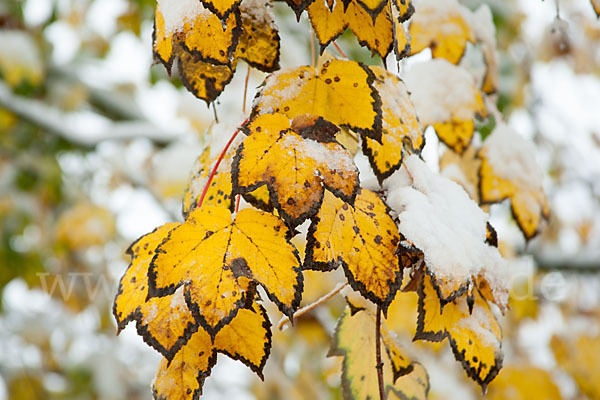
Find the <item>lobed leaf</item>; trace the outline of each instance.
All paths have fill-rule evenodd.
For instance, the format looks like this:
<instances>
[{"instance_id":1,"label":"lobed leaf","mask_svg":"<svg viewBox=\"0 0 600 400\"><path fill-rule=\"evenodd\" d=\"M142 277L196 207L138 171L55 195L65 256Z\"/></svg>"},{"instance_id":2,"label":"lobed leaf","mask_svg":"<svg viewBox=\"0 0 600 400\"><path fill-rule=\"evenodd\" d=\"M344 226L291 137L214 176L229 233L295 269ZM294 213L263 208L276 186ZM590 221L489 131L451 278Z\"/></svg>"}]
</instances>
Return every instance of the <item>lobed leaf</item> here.
<instances>
[{"instance_id":1,"label":"lobed leaf","mask_svg":"<svg viewBox=\"0 0 600 400\"><path fill-rule=\"evenodd\" d=\"M219 330L233 319L240 309L253 299L255 283L261 284L269 296L284 314L291 316L300 303L302 288L302 275L297 251L289 241L289 232L282 220L270 214L250 209L241 210L233 220L229 210L218 207L205 206L192 211L184 224L172 230L157 250L149 271L149 296L163 295L172 292L178 287L185 284L186 303L198 321L213 338Z\"/></svg>"},{"instance_id":2,"label":"lobed leaf","mask_svg":"<svg viewBox=\"0 0 600 400\"><path fill-rule=\"evenodd\" d=\"M316 213L322 201L324 186L348 202L353 202L358 186L358 171L352 160L351 156L334 138L338 128L334 125L320 118L297 117L290 126L290 120L283 114L264 114L256 117L244 128L249 135L238 148L232 167L233 187L234 194L246 194L266 185L269 191L271 201L288 224L295 226ZM293 125L302 119L309 120L308 125L300 128Z\"/></svg>"},{"instance_id":3,"label":"lobed leaf","mask_svg":"<svg viewBox=\"0 0 600 400\"><path fill-rule=\"evenodd\" d=\"M389 215L387 207L376 193L361 188L353 206L326 192L321 208L312 221L308 231L306 253L304 268L326 271L334 269L341 264L352 288L358 291L366 298L381 306L384 313L396 294L402 282L402 269L399 256L396 252L400 238L396 224Z\"/></svg>"},{"instance_id":4,"label":"lobed leaf","mask_svg":"<svg viewBox=\"0 0 600 400\"><path fill-rule=\"evenodd\" d=\"M353 61L329 60L322 65L318 70L310 66L304 66L289 70L279 71L268 76L261 91L257 96L253 116L268 113L281 113L290 118L305 114L319 116L328 121L339 126L347 127L377 140L381 140L381 102L378 94L372 85L375 78L373 74L366 66Z\"/></svg>"},{"instance_id":5,"label":"lobed leaf","mask_svg":"<svg viewBox=\"0 0 600 400\"><path fill-rule=\"evenodd\" d=\"M440 342L447 337L456 359L460 361L468 376L480 385L484 390L497 374L502 366L503 355L501 348L501 340L502 336L499 324L491 311L487 302L479 293L475 292L474 304L470 307L467 301L467 296L461 296L446 304L442 309L439 297L433 285L433 278L427 273L423 277L419 287L419 314L417 324L417 329L414 339Z\"/></svg>"}]
</instances>

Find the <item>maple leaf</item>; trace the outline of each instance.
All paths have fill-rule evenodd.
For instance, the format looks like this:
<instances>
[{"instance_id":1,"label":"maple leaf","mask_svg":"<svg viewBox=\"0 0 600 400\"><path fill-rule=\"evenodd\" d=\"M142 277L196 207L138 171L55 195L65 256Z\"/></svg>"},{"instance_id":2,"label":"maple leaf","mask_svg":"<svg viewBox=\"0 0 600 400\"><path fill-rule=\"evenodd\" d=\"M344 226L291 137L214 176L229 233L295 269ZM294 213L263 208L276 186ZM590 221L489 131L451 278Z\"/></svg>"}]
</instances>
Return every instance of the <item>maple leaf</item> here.
<instances>
[{"instance_id":1,"label":"maple leaf","mask_svg":"<svg viewBox=\"0 0 600 400\"><path fill-rule=\"evenodd\" d=\"M246 365L263 379L262 371L270 352L271 344L271 325L266 315L266 311L261 305L254 303L250 309L241 309L228 325L218 332L213 342L211 335L201 328L191 336L187 344L180 349L171 360L166 358L161 361L153 385L154 397L158 399L198 399L201 393L204 381L210 374L212 368L216 363L216 353L220 352L234 359L239 360Z\"/></svg>"},{"instance_id":2,"label":"maple leaf","mask_svg":"<svg viewBox=\"0 0 600 400\"><path fill-rule=\"evenodd\" d=\"M235 57L243 60L253 67L265 72L272 72L279 69L280 47L280 37L272 14L267 8L268 1L264 0L261 4L260 10L255 4L248 5L243 2L240 7L242 26L242 31L235 53Z\"/></svg>"},{"instance_id":3,"label":"maple leaf","mask_svg":"<svg viewBox=\"0 0 600 400\"><path fill-rule=\"evenodd\" d=\"M488 384L494 379L501 367L503 358L501 347L501 340L502 336L499 324L492 313L486 300L476 291L472 312L465 296L458 297L441 308L440 299L433 285L433 280L429 273L425 273L419 287L419 300L417 330L414 339L438 342L448 338L455 357L462 365L468 376L481 385L484 391Z\"/></svg>"},{"instance_id":4,"label":"maple leaf","mask_svg":"<svg viewBox=\"0 0 600 400\"><path fill-rule=\"evenodd\" d=\"M405 35L404 28L400 23L395 27L398 31L396 36L394 34L394 28L389 7L385 7L379 12L372 15L359 0L350 0L346 3L341 1L336 1L332 8L322 0L316 0L308 8L308 14L315 33L320 44L322 53L327 46L344 32L348 28L355 34L361 46L366 46L373 52L385 58L393 48L395 37L402 41L402 35ZM388 2L383 2L384 7ZM399 45L396 47L404 47Z\"/></svg>"},{"instance_id":5,"label":"maple leaf","mask_svg":"<svg viewBox=\"0 0 600 400\"><path fill-rule=\"evenodd\" d=\"M479 204L480 203L479 194L479 172L482 160L477 157L478 150L475 146L471 145L466 148L461 155L453 151L445 151L439 161L440 169L440 173L458 184L464 189L472 200Z\"/></svg>"},{"instance_id":6,"label":"maple leaf","mask_svg":"<svg viewBox=\"0 0 600 400\"><path fill-rule=\"evenodd\" d=\"M549 218L549 208L543 188L543 173L532 157L535 150L531 143L525 140L506 125L500 123L486 140L477 155L481 160L481 166L479 171L480 181L479 190L480 198L483 203L494 203L509 198L513 215L519 227L528 241L538 233L543 219Z\"/></svg>"},{"instance_id":7,"label":"maple leaf","mask_svg":"<svg viewBox=\"0 0 600 400\"><path fill-rule=\"evenodd\" d=\"M377 361L375 352L376 340L375 318L369 311L363 308L354 306L350 302L339 320L336 327L329 356L344 356L342 367L342 387L344 398L356 400L379 399L379 389L377 373ZM429 381L426 373L420 364L412 362L405 356L387 330L383 327L380 339L384 350L382 357L383 367L384 389L389 398L412 399L426 399L429 388Z\"/></svg>"},{"instance_id":8,"label":"maple leaf","mask_svg":"<svg viewBox=\"0 0 600 400\"><path fill-rule=\"evenodd\" d=\"M404 152L419 153L425 144L423 133L416 115L415 109L410 99L405 85L398 77L382 68L372 66L370 68L376 76L374 86L380 95L382 103L382 134L381 143L367 137L363 139L362 144L363 152L368 158L375 174L380 183L401 167Z\"/></svg>"},{"instance_id":9,"label":"maple leaf","mask_svg":"<svg viewBox=\"0 0 600 400\"><path fill-rule=\"evenodd\" d=\"M389 215L387 206L376 193L362 188L358 193L354 205L350 205L326 191L321 208L309 227L304 268L326 271L334 269L341 264L351 286L366 298L381 306L385 313L401 284L402 278L402 270L399 256L396 252L400 238L396 224Z\"/></svg>"},{"instance_id":10,"label":"maple leaf","mask_svg":"<svg viewBox=\"0 0 600 400\"><path fill-rule=\"evenodd\" d=\"M321 118L313 118L302 116L296 117L290 126L290 120L283 114L262 114L253 119L244 129L249 135L238 148L232 167L233 185L233 192L242 194L253 191L264 185L268 187L271 201L278 210L280 214L291 226L295 226L316 213L323 198L324 186L349 203L353 201L358 187L358 171L352 160L351 156L334 138L339 128Z\"/></svg>"},{"instance_id":11,"label":"maple leaf","mask_svg":"<svg viewBox=\"0 0 600 400\"><path fill-rule=\"evenodd\" d=\"M364 65L355 61L329 60L317 69L311 66L304 66L292 69L276 72L268 76L264 83L261 91L257 96L251 119L260 114L271 113L282 113L291 118L304 114L320 116L336 125L346 127L377 140L381 140L381 101L372 84L375 78L372 72Z\"/></svg>"},{"instance_id":12,"label":"maple leaf","mask_svg":"<svg viewBox=\"0 0 600 400\"><path fill-rule=\"evenodd\" d=\"M254 298L254 284L262 284L270 298L284 314L291 316L300 303L302 288L302 277L298 252L289 241L289 231L282 220L270 214L250 209L241 210L233 220L229 210L219 207L203 206L192 211L185 222L171 231L165 240L158 246L149 271L149 297L171 293L178 287L185 284L184 291L187 305L192 311L196 319L209 333L213 338L220 329L231 321L241 308Z\"/></svg>"},{"instance_id":13,"label":"maple leaf","mask_svg":"<svg viewBox=\"0 0 600 400\"><path fill-rule=\"evenodd\" d=\"M285 0L286 2L295 13L298 21L300 20L300 17L302 13L314 0Z\"/></svg>"},{"instance_id":14,"label":"maple leaf","mask_svg":"<svg viewBox=\"0 0 600 400\"><path fill-rule=\"evenodd\" d=\"M399 0L404 1L410 6L399 6L401 7L394 6L391 10L391 17L393 25L393 47L397 62L410 54L411 45L410 42L410 37L402 22L409 17L414 9L409 1L410 0ZM401 11L397 11L400 9L406 10L404 15ZM392 0L393 4L397 2Z\"/></svg>"},{"instance_id":15,"label":"maple leaf","mask_svg":"<svg viewBox=\"0 0 600 400\"><path fill-rule=\"evenodd\" d=\"M411 38L411 55L418 53L429 47L434 58L444 58L455 65L459 63L465 51L467 41L475 43L476 39L474 31L464 14L469 11L462 6L455 0L424 0L419 3L417 10L410 22L409 31Z\"/></svg>"},{"instance_id":16,"label":"maple leaf","mask_svg":"<svg viewBox=\"0 0 600 400\"><path fill-rule=\"evenodd\" d=\"M174 294L162 297L156 297L146 300L148 293L148 269L157 247L164 239L169 231L180 225L176 223L168 223L143 236L132 244L128 250L132 258L131 263L120 280L118 292L113 303L113 312L120 332L130 321L137 320L137 331L144 341L161 353L166 359L171 359L197 329L197 324L185 303L182 290L178 290Z\"/></svg>"},{"instance_id":17,"label":"maple leaf","mask_svg":"<svg viewBox=\"0 0 600 400\"><path fill-rule=\"evenodd\" d=\"M406 76L406 83L421 123L423 127L432 126L440 140L455 152L462 154L471 142L475 129L474 117L484 117L487 113L481 92L476 87L473 77L465 69L453 65L443 59L434 59L413 66ZM422 84L424 78L429 82L426 86Z\"/></svg>"}]
</instances>

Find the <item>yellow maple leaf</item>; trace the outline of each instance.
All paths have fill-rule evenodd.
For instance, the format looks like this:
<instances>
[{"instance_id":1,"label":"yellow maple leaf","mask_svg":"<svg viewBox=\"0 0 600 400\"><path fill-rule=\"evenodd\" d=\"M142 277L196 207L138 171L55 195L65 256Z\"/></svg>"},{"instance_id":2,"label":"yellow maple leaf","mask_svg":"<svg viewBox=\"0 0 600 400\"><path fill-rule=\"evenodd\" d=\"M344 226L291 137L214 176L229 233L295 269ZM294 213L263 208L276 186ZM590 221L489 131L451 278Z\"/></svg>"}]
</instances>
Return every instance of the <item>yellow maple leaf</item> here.
<instances>
[{"instance_id":1,"label":"yellow maple leaf","mask_svg":"<svg viewBox=\"0 0 600 400\"><path fill-rule=\"evenodd\" d=\"M300 17L302 13L314 0L285 0L285 1L295 13L298 21L300 20Z\"/></svg>"},{"instance_id":2,"label":"yellow maple leaf","mask_svg":"<svg viewBox=\"0 0 600 400\"><path fill-rule=\"evenodd\" d=\"M179 225L178 223L168 223L157 228L152 232L141 237L130 245L126 252L131 256L131 262L124 274L119 281L118 291L113 304L113 313L115 317L119 331L125 328L128 322L133 321L140 307L145 301L148 295L148 281L147 277L149 265L154 255L156 248L163 240L167 235L169 231Z\"/></svg>"},{"instance_id":3,"label":"yellow maple leaf","mask_svg":"<svg viewBox=\"0 0 600 400\"><path fill-rule=\"evenodd\" d=\"M161 353L166 358L171 360L177 352L197 329L197 324L191 312L186 305L182 290L178 290L174 294L161 297L155 297L148 299L148 269L157 247L172 229L180 224L174 223L168 223L143 236L131 245L128 251L132 258L131 263L119 283L119 289L113 305L113 313L117 321L119 331L123 329L127 323L135 319L137 323L138 334L143 337L144 341Z\"/></svg>"},{"instance_id":4,"label":"yellow maple leaf","mask_svg":"<svg viewBox=\"0 0 600 400\"><path fill-rule=\"evenodd\" d=\"M342 387L344 398L356 400L376 399L380 397L377 370L375 317L367 310L350 304L340 318L336 327L329 356L344 356L342 367ZM429 382L425 370L417 363L411 362L403 353L396 342L383 326L382 333L380 337L382 350L384 389L386 393L393 393L390 398L405 398L426 399L429 388Z\"/></svg>"},{"instance_id":5,"label":"yellow maple leaf","mask_svg":"<svg viewBox=\"0 0 600 400\"><path fill-rule=\"evenodd\" d=\"M389 215L387 207L376 193L362 188L357 195L354 205L350 205L326 191L321 208L313 220L309 229L304 268L329 271L341 264L351 286L366 298L381 306L384 313L401 285L402 273L399 256L396 252L400 238L396 224Z\"/></svg>"},{"instance_id":6,"label":"yellow maple leaf","mask_svg":"<svg viewBox=\"0 0 600 400\"><path fill-rule=\"evenodd\" d=\"M559 389L553 381L551 374L542 369L527 365L512 365L508 366L504 366L494 381L489 386L486 398L492 400L502 400L506 399L517 400L558 400L562 399Z\"/></svg>"},{"instance_id":7,"label":"yellow maple leaf","mask_svg":"<svg viewBox=\"0 0 600 400\"><path fill-rule=\"evenodd\" d=\"M203 6L211 11L218 16L221 20L226 20L230 13L237 10L243 0L201 0Z\"/></svg>"},{"instance_id":8,"label":"yellow maple leaf","mask_svg":"<svg viewBox=\"0 0 600 400\"><path fill-rule=\"evenodd\" d=\"M246 365L262 379L264 379L262 371L270 353L271 345L271 324L269 320L265 309L260 304L254 303L252 310L248 309L241 309L233 320L218 333L215 339L214 346L217 351L227 355L232 358L240 361Z\"/></svg>"},{"instance_id":9,"label":"yellow maple leaf","mask_svg":"<svg viewBox=\"0 0 600 400\"><path fill-rule=\"evenodd\" d=\"M411 47L410 41L410 37L402 22L409 17L414 9L409 1L410 0L399 0L409 4L409 6L403 5L405 6L400 5L400 9L405 10L403 15L399 10L399 7L395 6L391 9L391 14L393 25L393 47L397 61L409 55ZM394 4L397 2L392 0Z\"/></svg>"},{"instance_id":10,"label":"yellow maple leaf","mask_svg":"<svg viewBox=\"0 0 600 400\"><path fill-rule=\"evenodd\" d=\"M355 131L378 140L381 138L381 119L380 98L372 84L375 78L373 74L366 66L354 61L328 60L318 70L310 66L304 66L271 74L266 80L263 88L257 98L253 116L266 113L282 113L291 118L304 114L320 116L336 125L347 127Z\"/></svg>"},{"instance_id":11,"label":"yellow maple leaf","mask_svg":"<svg viewBox=\"0 0 600 400\"><path fill-rule=\"evenodd\" d=\"M339 128L321 118L296 117L291 125L288 118L282 114L264 114L256 117L244 128L249 135L238 148L232 167L232 173L234 193L244 194L266 185L270 193L271 200L281 215L290 225L295 226L316 213L323 198L324 187L332 191L338 196L349 202L353 202L358 186L358 171L352 160L352 156L334 139ZM307 120L308 125L301 127L297 126L301 120Z\"/></svg>"},{"instance_id":12,"label":"yellow maple leaf","mask_svg":"<svg viewBox=\"0 0 600 400\"><path fill-rule=\"evenodd\" d=\"M270 298L284 314L291 316L300 303L302 288L302 275L297 251L289 241L289 231L282 220L270 214L251 209L243 209L233 219L230 211L221 207L203 206L192 211L185 222L169 232L168 236L158 247L148 272L150 297L172 293L178 286L185 285L186 302L198 322L214 337L221 328L230 322L242 307L254 298L254 284L262 284Z\"/></svg>"},{"instance_id":13,"label":"yellow maple leaf","mask_svg":"<svg viewBox=\"0 0 600 400\"><path fill-rule=\"evenodd\" d=\"M503 358L501 347L502 336L499 324L492 313L486 300L477 291L472 307L468 303L466 295L458 297L441 308L440 299L433 285L431 276L426 272L419 287L419 314L417 324L417 329L414 339L439 342L448 338L456 360L460 361L468 376L481 385L484 390L497 374L501 367Z\"/></svg>"},{"instance_id":14,"label":"yellow maple leaf","mask_svg":"<svg viewBox=\"0 0 600 400\"><path fill-rule=\"evenodd\" d=\"M262 371L270 352L271 344L271 336L270 325L264 308L257 303L253 303L251 309L240 309L238 313L229 324L219 331L213 341L211 337L204 329L200 328L192 334L188 342L170 359L165 358L161 361L153 383L154 398L172 400L199 399L204 381L209 375L217 360L216 353L220 352L240 361L249 367L263 379Z\"/></svg>"},{"instance_id":15,"label":"yellow maple leaf","mask_svg":"<svg viewBox=\"0 0 600 400\"><path fill-rule=\"evenodd\" d=\"M360 0L349 0L348 2L336 1L332 8L322 0L315 0L308 8L309 17L315 33L321 46L321 52L348 28L355 34L361 46L366 46L373 52L385 58L393 48L394 40L394 29L389 7L385 7L373 15L369 12ZM402 33L398 32L397 38L402 38ZM396 29L403 28L400 23ZM379 3L375 1L369 3ZM384 6L388 3L384 1Z\"/></svg>"},{"instance_id":16,"label":"yellow maple leaf","mask_svg":"<svg viewBox=\"0 0 600 400\"><path fill-rule=\"evenodd\" d=\"M478 149L471 144L461 155L453 151L445 151L439 160L440 170L441 174L447 177L461 186L467 193L472 200L479 204L479 171L481 164L481 160L476 156Z\"/></svg>"},{"instance_id":17,"label":"yellow maple leaf","mask_svg":"<svg viewBox=\"0 0 600 400\"><path fill-rule=\"evenodd\" d=\"M397 76L380 67L373 66L369 68L377 75L374 85L380 95L382 103L382 134L381 143L367 137L363 139L362 144L363 153L368 157L373 170L380 182L400 168L404 152L419 153L425 144L423 133L417 118L415 109L410 99L405 85Z\"/></svg>"},{"instance_id":18,"label":"yellow maple leaf","mask_svg":"<svg viewBox=\"0 0 600 400\"><path fill-rule=\"evenodd\" d=\"M510 198L512 213L519 227L528 241L539 232L542 221L549 218L549 207L542 183L543 176L539 167L532 158L534 150L533 146L505 125L500 124L486 140L477 155L481 159L479 192L482 203L495 203Z\"/></svg>"},{"instance_id":19,"label":"yellow maple leaf","mask_svg":"<svg viewBox=\"0 0 600 400\"><path fill-rule=\"evenodd\" d=\"M474 43L476 39L474 31L465 17L462 7L454 0L447 0L445 6L441 6L438 1L421 1L410 23L409 30L411 38L411 54L416 54L429 47L434 58L444 58L455 65L459 63L465 51L467 41Z\"/></svg>"},{"instance_id":20,"label":"yellow maple leaf","mask_svg":"<svg viewBox=\"0 0 600 400\"><path fill-rule=\"evenodd\" d=\"M272 72L279 69L280 47L280 40L277 28L274 23L273 16L267 9L267 0L262 4L263 10L258 11L255 4L247 5L243 2L240 7L242 26L242 33L239 38L235 53L235 57L242 59L253 67L265 72Z\"/></svg>"}]
</instances>

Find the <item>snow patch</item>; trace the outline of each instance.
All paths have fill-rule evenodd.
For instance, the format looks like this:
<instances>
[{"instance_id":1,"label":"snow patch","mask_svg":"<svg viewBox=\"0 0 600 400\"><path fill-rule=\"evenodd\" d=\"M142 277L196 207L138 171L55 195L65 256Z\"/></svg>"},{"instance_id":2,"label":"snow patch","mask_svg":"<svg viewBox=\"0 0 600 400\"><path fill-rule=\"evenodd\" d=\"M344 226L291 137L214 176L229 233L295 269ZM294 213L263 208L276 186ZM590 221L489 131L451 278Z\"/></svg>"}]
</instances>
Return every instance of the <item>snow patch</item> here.
<instances>
[{"instance_id":1,"label":"snow patch","mask_svg":"<svg viewBox=\"0 0 600 400\"><path fill-rule=\"evenodd\" d=\"M423 251L426 263L429 269L436 277L447 280L467 281L472 276L482 273L488 281L495 295L501 301L506 300L508 284L508 272L507 265L496 248L485 244L487 216L459 185L444 177L434 173L416 155L410 155L404 162L411 176L403 169L399 170L384 183L388 191L388 205L399 215L399 231L418 248Z\"/></svg>"},{"instance_id":2,"label":"snow patch","mask_svg":"<svg viewBox=\"0 0 600 400\"><path fill-rule=\"evenodd\" d=\"M454 65L443 59L433 59L426 62L414 64L404 78L420 120L424 126L439 122L446 122L454 118L461 120L467 120L473 118L475 109L474 105L477 92L473 76L465 69Z\"/></svg>"},{"instance_id":3,"label":"snow patch","mask_svg":"<svg viewBox=\"0 0 600 400\"><path fill-rule=\"evenodd\" d=\"M203 19L206 19L213 14L205 8L199 0L157 0L157 11L161 13L163 17L165 25L165 34L169 35L175 32L182 31L186 22L192 25L198 16L202 15Z\"/></svg>"}]
</instances>

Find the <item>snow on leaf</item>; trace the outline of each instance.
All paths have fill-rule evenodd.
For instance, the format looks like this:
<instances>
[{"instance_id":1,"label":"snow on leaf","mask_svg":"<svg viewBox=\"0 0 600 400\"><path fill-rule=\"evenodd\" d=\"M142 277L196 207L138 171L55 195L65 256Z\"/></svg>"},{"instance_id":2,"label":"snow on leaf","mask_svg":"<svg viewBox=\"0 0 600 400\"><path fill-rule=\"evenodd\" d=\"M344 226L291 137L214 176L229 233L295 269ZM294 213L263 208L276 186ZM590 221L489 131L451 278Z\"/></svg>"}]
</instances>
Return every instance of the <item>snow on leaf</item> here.
<instances>
[{"instance_id":1,"label":"snow on leaf","mask_svg":"<svg viewBox=\"0 0 600 400\"><path fill-rule=\"evenodd\" d=\"M262 379L264 379L262 371L270 353L271 345L271 324L269 320L265 309L259 303L253 303L252 309L240 309L236 317L217 334L214 345L216 350L225 354L234 359L239 360L246 365Z\"/></svg>"},{"instance_id":2,"label":"snow on leaf","mask_svg":"<svg viewBox=\"0 0 600 400\"><path fill-rule=\"evenodd\" d=\"M207 147L195 162L184 194L182 211L185 218L194 209L197 207L198 203L213 167L216 160L210 157L211 149ZM229 151L219 165L208 188L203 201L203 205L209 206L210 205L231 208L233 204L231 177L231 158L233 151Z\"/></svg>"},{"instance_id":3,"label":"snow on leaf","mask_svg":"<svg viewBox=\"0 0 600 400\"><path fill-rule=\"evenodd\" d=\"M239 7L243 0L200 0L205 7L217 15L220 19L225 20L229 16L231 12L235 11Z\"/></svg>"},{"instance_id":4,"label":"snow on leaf","mask_svg":"<svg viewBox=\"0 0 600 400\"><path fill-rule=\"evenodd\" d=\"M341 198L348 202L353 202L358 186L358 171L352 160L352 156L334 139L338 128L320 117L316 118L304 116L296 117L290 126L290 120L283 114L264 114L256 117L245 128L249 135L238 148L233 164L232 171L234 193L244 194L266 185L270 193L271 200L283 218L292 226L296 226L316 213L322 201L324 188L328 188ZM301 126L299 121L305 121L306 125Z\"/></svg>"},{"instance_id":5,"label":"snow on leaf","mask_svg":"<svg viewBox=\"0 0 600 400\"><path fill-rule=\"evenodd\" d=\"M241 210L233 220L229 210L219 207L203 206L192 211L184 223L172 230L157 250L149 271L149 295L153 296L171 293L178 287L185 284L186 303L200 324L214 337L254 296L254 283L262 284L270 299L275 302L283 313L290 316L300 303L302 287L302 275L297 251L288 239L290 233L282 220L270 214L251 209Z\"/></svg>"},{"instance_id":6,"label":"snow on leaf","mask_svg":"<svg viewBox=\"0 0 600 400\"><path fill-rule=\"evenodd\" d=\"M158 400L179 400L198 399L202 392L202 387L205 379L210 373L212 368L215 364L217 358L211 342L211 336L204 329L200 329L193 334L187 344L182 348L179 351L171 361L164 358L162 359L152 385L153 397Z\"/></svg>"},{"instance_id":7,"label":"snow on leaf","mask_svg":"<svg viewBox=\"0 0 600 400\"><path fill-rule=\"evenodd\" d=\"M379 390L377 372L375 321L374 315L366 309L349 305L338 321L329 356L343 356L342 373L342 387L344 398L356 400L379 399ZM425 399L429 384L427 375L419 364L413 363L403 355L396 342L383 327L381 336L384 385L386 393L393 393L398 398L411 398L406 395L411 393L419 395L414 399ZM417 390L418 385L422 387L422 391Z\"/></svg>"},{"instance_id":8,"label":"snow on leaf","mask_svg":"<svg viewBox=\"0 0 600 400\"><path fill-rule=\"evenodd\" d=\"M499 83L499 66L498 55L496 49L496 31L491 10L487 4L482 4L471 16L472 25L478 42L481 43L481 48L486 66L486 71L481 85L481 89L484 93L491 94L497 91Z\"/></svg>"},{"instance_id":9,"label":"snow on leaf","mask_svg":"<svg viewBox=\"0 0 600 400\"><path fill-rule=\"evenodd\" d=\"M278 30L274 23L273 16L267 8L267 1L261 0L259 4L242 2L240 9L242 24L242 33L239 39L235 54L237 58L245 60L251 66L265 72L272 72L279 69L280 47L280 40Z\"/></svg>"},{"instance_id":10,"label":"snow on leaf","mask_svg":"<svg viewBox=\"0 0 600 400\"><path fill-rule=\"evenodd\" d=\"M376 193L361 188L353 205L349 205L326 191L321 209L313 219L308 232L305 264L305 269L330 270L341 264L352 288L360 292L364 297L381 306L384 314L399 288L402 280L402 270L399 256L396 252L400 238L396 224L389 215L387 207Z\"/></svg>"},{"instance_id":11,"label":"snow on leaf","mask_svg":"<svg viewBox=\"0 0 600 400\"><path fill-rule=\"evenodd\" d=\"M409 31L411 38L411 54L416 54L429 47L434 58L443 58L454 64L458 64L465 52L467 40L474 43L476 39L474 31L470 24L469 10L462 6L455 0L420 0L410 24Z\"/></svg>"},{"instance_id":12,"label":"snow on leaf","mask_svg":"<svg viewBox=\"0 0 600 400\"><path fill-rule=\"evenodd\" d=\"M425 340L439 342L446 338L448 338L456 360L461 362L468 376L481 385L484 390L497 374L502 365L503 356L501 348L502 335L499 324L492 313L486 300L477 291L472 307L468 304L466 295L460 296L441 308L440 300L432 283L432 277L429 273L425 273L419 287L419 312L415 340Z\"/></svg>"},{"instance_id":13,"label":"snow on leaf","mask_svg":"<svg viewBox=\"0 0 600 400\"><path fill-rule=\"evenodd\" d=\"M140 308L145 302L148 295L148 281L147 277L149 265L155 253L156 248L163 240L167 236L168 232L178 226L178 223L167 223L156 229L152 232L141 237L130 245L127 252L131 257L131 262L124 274L120 279L118 291L113 304L113 314L115 317L119 331L125 328L127 324L135 319L140 313Z\"/></svg>"},{"instance_id":14,"label":"snow on leaf","mask_svg":"<svg viewBox=\"0 0 600 400\"><path fill-rule=\"evenodd\" d=\"M328 60L318 70L310 66L305 66L276 72L267 77L263 88L255 100L253 116L266 113L282 113L291 118L304 114L320 116L334 124L346 127L378 140L381 138L381 115L380 98L372 84L375 78L372 72L366 66L354 61Z\"/></svg>"},{"instance_id":15,"label":"snow on leaf","mask_svg":"<svg viewBox=\"0 0 600 400\"><path fill-rule=\"evenodd\" d=\"M332 8L323 0L315 0L308 8L309 17L315 33L321 46L321 52L348 28L355 34L361 46L366 46L373 52L385 58L393 48L394 36L392 17L389 13L389 7L384 7L381 12L377 13L375 18L368 12L359 0L336 1ZM398 38L403 37L398 31Z\"/></svg>"},{"instance_id":16,"label":"snow on leaf","mask_svg":"<svg viewBox=\"0 0 600 400\"><path fill-rule=\"evenodd\" d=\"M460 185L468 194L471 199L477 203L480 203L479 194L479 172L481 164L481 160L476 156L478 149L471 144L462 154L458 154L453 151L445 151L439 161L441 175L445 176Z\"/></svg>"},{"instance_id":17,"label":"snow on leaf","mask_svg":"<svg viewBox=\"0 0 600 400\"><path fill-rule=\"evenodd\" d=\"M485 116L487 112L480 92L475 85L474 78L464 69L453 65L442 59L436 59L421 63L415 64L406 75L405 80L418 115L419 119L423 126L433 126L440 140L457 153L463 153L470 143L474 134L475 126L474 120L475 116Z\"/></svg>"},{"instance_id":18,"label":"snow on leaf","mask_svg":"<svg viewBox=\"0 0 600 400\"><path fill-rule=\"evenodd\" d=\"M485 141L477 156L483 160L479 171L480 179L480 198L483 203L494 203L509 198L513 215L519 227L527 240L533 238L539 231L542 220L549 218L549 208L543 188L543 174L534 157L535 151L534 146L515 132L505 124L499 124Z\"/></svg>"},{"instance_id":19,"label":"snow on leaf","mask_svg":"<svg viewBox=\"0 0 600 400\"><path fill-rule=\"evenodd\" d=\"M401 166L404 152L419 153L425 144L423 134L417 118L415 109L410 99L405 84L396 76L380 67L372 66L370 68L376 76L375 86L381 98L382 104L382 138L381 143L366 137L362 142L363 153L367 156L374 171L380 182L389 176Z\"/></svg>"},{"instance_id":20,"label":"snow on leaf","mask_svg":"<svg viewBox=\"0 0 600 400\"><path fill-rule=\"evenodd\" d=\"M460 186L446 178L434 173L416 155L409 155L404 162L408 172L401 170L385 182L389 190L388 203L392 209L398 213L400 233L417 248L423 252L425 263L435 278L433 283L438 290L443 304L465 293L473 276L480 274L485 276L499 302L505 303L508 284L508 269L497 248L486 244L486 231L488 215L480 209Z\"/></svg>"}]
</instances>

